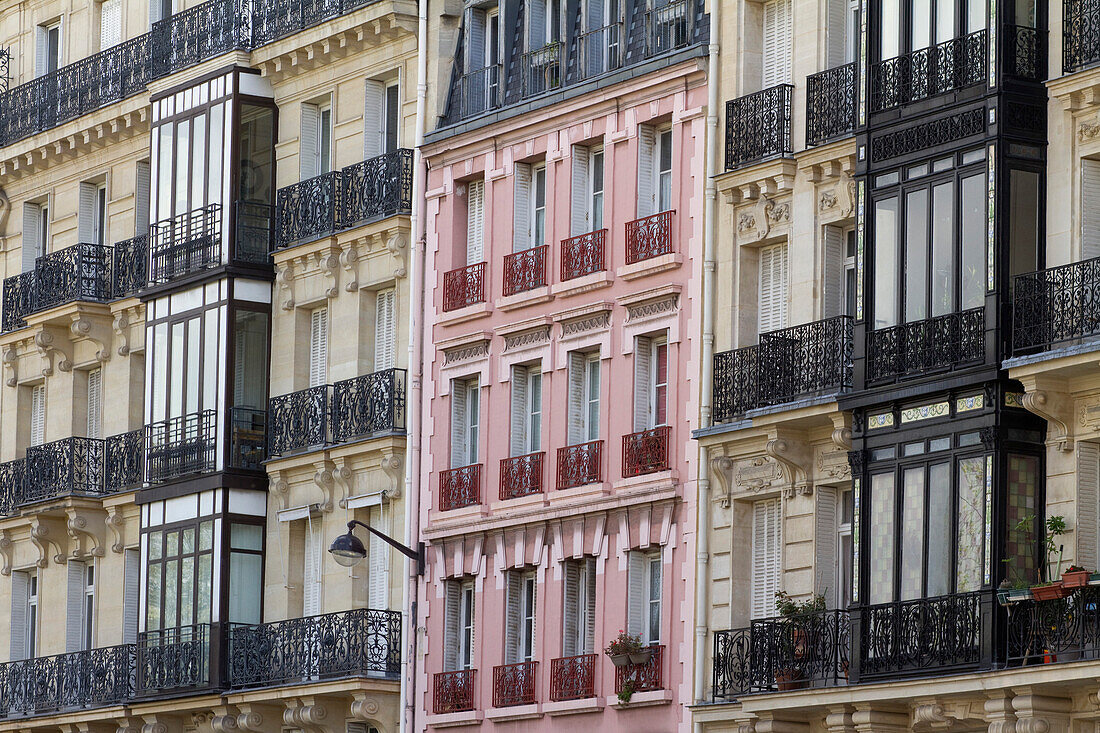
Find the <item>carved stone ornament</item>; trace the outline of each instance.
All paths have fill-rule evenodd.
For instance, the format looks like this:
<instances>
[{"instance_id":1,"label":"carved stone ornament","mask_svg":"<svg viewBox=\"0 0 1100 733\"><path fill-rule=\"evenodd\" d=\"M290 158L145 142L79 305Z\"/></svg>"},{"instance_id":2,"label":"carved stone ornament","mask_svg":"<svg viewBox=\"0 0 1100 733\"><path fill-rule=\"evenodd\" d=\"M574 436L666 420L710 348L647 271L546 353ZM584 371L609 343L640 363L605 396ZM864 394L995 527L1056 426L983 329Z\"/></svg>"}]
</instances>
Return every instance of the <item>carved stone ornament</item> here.
<instances>
[{"instance_id":1,"label":"carved stone ornament","mask_svg":"<svg viewBox=\"0 0 1100 733\"><path fill-rule=\"evenodd\" d=\"M780 477L779 465L774 461L764 456L758 456L750 459L739 461L734 472L734 483L739 490L757 492L770 488Z\"/></svg>"},{"instance_id":2,"label":"carved stone ornament","mask_svg":"<svg viewBox=\"0 0 1100 733\"><path fill-rule=\"evenodd\" d=\"M636 304L628 307L628 313L627 322L630 323L648 318L655 317L675 312L677 308L679 297L677 293L663 299Z\"/></svg>"},{"instance_id":3,"label":"carved stone ornament","mask_svg":"<svg viewBox=\"0 0 1100 733\"><path fill-rule=\"evenodd\" d=\"M609 327L610 323L610 312L606 311L602 311L586 317L563 323L562 328L562 337L566 337L575 336L589 331L605 329Z\"/></svg>"},{"instance_id":4,"label":"carved stone ornament","mask_svg":"<svg viewBox=\"0 0 1100 733\"><path fill-rule=\"evenodd\" d=\"M504 340L505 344L504 349L505 353L530 346L534 346L550 342L549 326L543 326L538 328L526 331L517 334L505 335Z\"/></svg>"},{"instance_id":5,"label":"carved stone ornament","mask_svg":"<svg viewBox=\"0 0 1100 733\"><path fill-rule=\"evenodd\" d=\"M11 207L10 200L2 187L0 187L0 240L4 237L6 230L6 224L10 215Z\"/></svg>"},{"instance_id":6,"label":"carved stone ornament","mask_svg":"<svg viewBox=\"0 0 1100 733\"><path fill-rule=\"evenodd\" d=\"M836 206L837 204L837 197L835 192L831 190L830 191L826 191L821 194L819 200L819 207L820 211L826 211Z\"/></svg>"},{"instance_id":7,"label":"carved stone ornament","mask_svg":"<svg viewBox=\"0 0 1100 733\"><path fill-rule=\"evenodd\" d=\"M1078 127L1078 137L1081 142L1086 142L1091 141L1100 136L1100 117L1090 120L1083 120Z\"/></svg>"},{"instance_id":8,"label":"carved stone ornament","mask_svg":"<svg viewBox=\"0 0 1100 733\"><path fill-rule=\"evenodd\" d=\"M443 364L445 366L487 357L489 354L489 340L484 340L475 343L466 345L452 349L445 350Z\"/></svg>"},{"instance_id":9,"label":"carved stone ornament","mask_svg":"<svg viewBox=\"0 0 1100 733\"><path fill-rule=\"evenodd\" d=\"M750 212L744 212L739 215L738 220L737 230L739 233L756 228L756 223L754 215Z\"/></svg>"}]
</instances>

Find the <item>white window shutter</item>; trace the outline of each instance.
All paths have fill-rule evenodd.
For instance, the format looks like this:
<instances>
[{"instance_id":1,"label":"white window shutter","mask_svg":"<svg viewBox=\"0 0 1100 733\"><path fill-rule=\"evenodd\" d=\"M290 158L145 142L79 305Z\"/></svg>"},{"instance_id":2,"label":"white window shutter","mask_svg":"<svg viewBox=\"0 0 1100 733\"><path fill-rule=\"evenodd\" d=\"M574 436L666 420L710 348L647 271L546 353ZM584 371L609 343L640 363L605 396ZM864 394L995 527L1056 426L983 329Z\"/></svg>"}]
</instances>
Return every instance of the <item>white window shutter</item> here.
<instances>
[{"instance_id":1,"label":"white window shutter","mask_svg":"<svg viewBox=\"0 0 1100 733\"><path fill-rule=\"evenodd\" d=\"M139 623L140 603L140 551L136 549L124 549L123 625L123 644L136 643Z\"/></svg>"},{"instance_id":2,"label":"white window shutter","mask_svg":"<svg viewBox=\"0 0 1100 733\"><path fill-rule=\"evenodd\" d=\"M98 368L88 371L87 392L87 437L97 439L102 438L102 370Z\"/></svg>"},{"instance_id":3,"label":"white window shutter","mask_svg":"<svg viewBox=\"0 0 1100 733\"><path fill-rule=\"evenodd\" d=\"M837 548L838 543L837 526L837 490L833 487L816 487L814 492L815 514L815 593L825 595L828 608L834 608L837 596L836 581L836 569L838 565Z\"/></svg>"},{"instance_id":4,"label":"white window shutter","mask_svg":"<svg viewBox=\"0 0 1100 733\"><path fill-rule=\"evenodd\" d=\"M327 380L327 339L328 329L327 308L322 307L311 311L310 340L309 387L314 387L326 384Z\"/></svg>"},{"instance_id":5,"label":"white window shutter","mask_svg":"<svg viewBox=\"0 0 1100 733\"><path fill-rule=\"evenodd\" d=\"M644 638L647 632L645 625L645 611L648 600L647 575L646 568L648 558L643 552L630 551L628 555L628 606L627 633Z\"/></svg>"},{"instance_id":6,"label":"white window shutter","mask_svg":"<svg viewBox=\"0 0 1100 733\"><path fill-rule=\"evenodd\" d=\"M824 318L831 318L841 315L844 309L843 297L844 265L844 232L839 226L824 226L823 235L824 252L823 293L823 312Z\"/></svg>"},{"instance_id":7,"label":"white window shutter","mask_svg":"<svg viewBox=\"0 0 1100 733\"><path fill-rule=\"evenodd\" d=\"M459 669L460 636L461 632L460 625L462 596L460 583L450 580L445 582L445 592L444 671L453 671Z\"/></svg>"},{"instance_id":8,"label":"white window shutter","mask_svg":"<svg viewBox=\"0 0 1100 733\"><path fill-rule=\"evenodd\" d=\"M451 467L456 468L468 465L467 460L469 448L468 421L468 384L463 381L457 380L452 383L451 396Z\"/></svg>"},{"instance_id":9,"label":"white window shutter","mask_svg":"<svg viewBox=\"0 0 1100 733\"><path fill-rule=\"evenodd\" d=\"M1081 164L1081 180L1082 184L1081 205L1082 218L1081 231L1081 259L1088 259L1100 256L1100 160L1082 159Z\"/></svg>"},{"instance_id":10,"label":"white window shutter","mask_svg":"<svg viewBox=\"0 0 1100 733\"><path fill-rule=\"evenodd\" d=\"M300 160L300 180L306 180L317 176L320 172L321 161L320 118L320 109L316 105L302 103L301 110L300 148L299 154Z\"/></svg>"},{"instance_id":11,"label":"white window shutter","mask_svg":"<svg viewBox=\"0 0 1100 733\"><path fill-rule=\"evenodd\" d=\"M388 547L384 541L371 532L369 545L368 608L379 610L388 610L389 606L388 580L389 558ZM377 522L374 526L381 526L381 509L372 511L372 522Z\"/></svg>"},{"instance_id":12,"label":"white window shutter","mask_svg":"<svg viewBox=\"0 0 1100 733\"><path fill-rule=\"evenodd\" d=\"M506 573L507 584L506 589L507 595L506 602L505 664L512 664L522 661L521 622L523 579L521 572L510 571Z\"/></svg>"},{"instance_id":13,"label":"white window shutter","mask_svg":"<svg viewBox=\"0 0 1100 733\"><path fill-rule=\"evenodd\" d=\"M31 414L30 437L30 445L35 446L43 444L45 440L46 394L46 389L44 384L32 387L31 398Z\"/></svg>"},{"instance_id":14,"label":"white window shutter","mask_svg":"<svg viewBox=\"0 0 1100 733\"><path fill-rule=\"evenodd\" d=\"M655 179L656 161L656 129L646 125L640 125L638 129L639 156L638 161L638 202L637 214L639 218L651 216L656 213L656 183Z\"/></svg>"},{"instance_id":15,"label":"white window shutter","mask_svg":"<svg viewBox=\"0 0 1100 733\"><path fill-rule=\"evenodd\" d=\"M792 29L791 0L768 0L764 5L762 66L763 73L762 87L767 88L777 85L791 82Z\"/></svg>"},{"instance_id":16,"label":"white window shutter","mask_svg":"<svg viewBox=\"0 0 1100 733\"><path fill-rule=\"evenodd\" d=\"M1077 543L1077 551L1076 564L1089 569L1096 568L1100 560L1097 546L1098 538L1098 522L1100 522L1100 444L1086 442L1078 442L1076 451L1077 467L1077 517L1075 530Z\"/></svg>"},{"instance_id":17,"label":"white window shutter","mask_svg":"<svg viewBox=\"0 0 1100 733\"><path fill-rule=\"evenodd\" d=\"M162 4L163 0L149 0L149 18L150 26L163 19Z\"/></svg>"},{"instance_id":18,"label":"white window shutter","mask_svg":"<svg viewBox=\"0 0 1100 733\"><path fill-rule=\"evenodd\" d=\"M384 131L383 116L386 106L386 88L382 82L375 80L367 80L365 94L364 131L364 153L365 159L371 159L384 153Z\"/></svg>"},{"instance_id":19,"label":"white window shutter","mask_svg":"<svg viewBox=\"0 0 1100 733\"><path fill-rule=\"evenodd\" d=\"M12 586L10 624L11 638L9 660L21 660L26 657L27 647L26 635L29 585L29 575L25 572L17 571L11 573Z\"/></svg>"},{"instance_id":20,"label":"white window shutter","mask_svg":"<svg viewBox=\"0 0 1100 733\"><path fill-rule=\"evenodd\" d=\"M82 644L82 634L85 579L86 568L83 562L69 562L67 564L66 628L66 652L73 652L81 650Z\"/></svg>"},{"instance_id":21,"label":"white window shutter","mask_svg":"<svg viewBox=\"0 0 1100 733\"><path fill-rule=\"evenodd\" d=\"M635 342L634 359L634 431L638 432L649 429L652 425L653 360L653 344L652 339L645 337L637 337Z\"/></svg>"},{"instance_id":22,"label":"white window shutter","mask_svg":"<svg viewBox=\"0 0 1100 733\"><path fill-rule=\"evenodd\" d=\"M546 44L547 34L547 0L528 0L529 17L528 34L528 49L533 51L541 48Z\"/></svg>"},{"instance_id":23,"label":"white window shutter","mask_svg":"<svg viewBox=\"0 0 1100 733\"><path fill-rule=\"evenodd\" d=\"M322 551L323 533L322 524L323 516L318 512L311 512L307 520L303 558L303 617L319 615L322 610Z\"/></svg>"},{"instance_id":24,"label":"white window shutter","mask_svg":"<svg viewBox=\"0 0 1100 733\"><path fill-rule=\"evenodd\" d=\"M40 77L48 73L48 29L43 26L36 26L35 71L35 76Z\"/></svg>"},{"instance_id":25,"label":"white window shutter","mask_svg":"<svg viewBox=\"0 0 1100 733\"><path fill-rule=\"evenodd\" d=\"M585 590L584 619L585 625L583 639L583 647L578 653L591 654L595 652L596 602L597 604L596 585L597 578L596 571L596 559L588 556L585 560Z\"/></svg>"},{"instance_id":26,"label":"white window shutter","mask_svg":"<svg viewBox=\"0 0 1100 733\"><path fill-rule=\"evenodd\" d=\"M95 184L87 182L80 182L79 187L78 236L78 242L83 243L95 243L95 224L97 188Z\"/></svg>"},{"instance_id":27,"label":"white window shutter","mask_svg":"<svg viewBox=\"0 0 1100 733\"><path fill-rule=\"evenodd\" d=\"M470 183L468 187L467 232L467 266L483 262L484 212L484 201L485 185L483 180L478 180Z\"/></svg>"},{"instance_id":28,"label":"white window shutter","mask_svg":"<svg viewBox=\"0 0 1100 733\"><path fill-rule=\"evenodd\" d=\"M36 258L42 254L39 250L39 246L42 236L41 226L42 222L42 208L36 204L24 203L23 210L22 246L21 254L22 262L22 272L34 271Z\"/></svg>"},{"instance_id":29,"label":"white window shutter","mask_svg":"<svg viewBox=\"0 0 1100 733\"><path fill-rule=\"evenodd\" d=\"M149 231L150 199L150 161L139 161L136 166L135 189L135 236L147 235Z\"/></svg>"},{"instance_id":30,"label":"white window shutter","mask_svg":"<svg viewBox=\"0 0 1100 733\"><path fill-rule=\"evenodd\" d=\"M568 657L576 656L581 653L579 639L583 621L580 616L581 574L581 566L573 560L567 560L564 564L563 613L563 656Z\"/></svg>"},{"instance_id":31,"label":"white window shutter","mask_svg":"<svg viewBox=\"0 0 1100 733\"><path fill-rule=\"evenodd\" d=\"M847 10L850 0L826 0L827 6L827 34L826 65L828 69L836 68L845 64L847 41L847 27L848 23Z\"/></svg>"},{"instance_id":32,"label":"white window shutter","mask_svg":"<svg viewBox=\"0 0 1100 733\"><path fill-rule=\"evenodd\" d=\"M755 502L753 509L752 559L751 618L760 618L773 616L775 611L775 594L780 588L782 544L780 523L781 519L781 500L777 498Z\"/></svg>"},{"instance_id":33,"label":"white window shutter","mask_svg":"<svg viewBox=\"0 0 1100 733\"><path fill-rule=\"evenodd\" d=\"M568 414L568 441L570 445L575 445L585 442L585 413L587 409L587 401L585 391L585 379L586 363L585 354L578 352L570 352L569 357Z\"/></svg>"},{"instance_id":34,"label":"white window shutter","mask_svg":"<svg viewBox=\"0 0 1100 733\"><path fill-rule=\"evenodd\" d=\"M395 364L396 338L396 292L393 288L378 292L376 299L375 358L375 370L379 371L393 368Z\"/></svg>"},{"instance_id":35,"label":"white window shutter","mask_svg":"<svg viewBox=\"0 0 1100 733\"><path fill-rule=\"evenodd\" d=\"M765 333L785 328L787 324L788 274L788 256L786 242L762 248L760 254L759 278L760 282L759 303L759 333Z\"/></svg>"},{"instance_id":36,"label":"white window shutter","mask_svg":"<svg viewBox=\"0 0 1100 733\"><path fill-rule=\"evenodd\" d=\"M121 39L121 0L103 0L100 10L100 50L106 50L120 43Z\"/></svg>"},{"instance_id":37,"label":"white window shutter","mask_svg":"<svg viewBox=\"0 0 1100 733\"><path fill-rule=\"evenodd\" d=\"M513 252L520 252L530 248L532 239L531 235L532 181L533 177L532 166L527 163L516 163L514 167L514 200L513 223Z\"/></svg>"},{"instance_id":38,"label":"white window shutter","mask_svg":"<svg viewBox=\"0 0 1100 733\"><path fill-rule=\"evenodd\" d=\"M518 456L523 455L527 452L529 419L528 410L528 395L529 377L528 368L523 366L512 366L511 393L511 456Z\"/></svg>"},{"instance_id":39,"label":"white window shutter","mask_svg":"<svg viewBox=\"0 0 1100 733\"><path fill-rule=\"evenodd\" d=\"M590 149L580 145L574 145L572 149L571 202L571 236L577 236L592 231L591 193L589 189L590 185Z\"/></svg>"}]
</instances>

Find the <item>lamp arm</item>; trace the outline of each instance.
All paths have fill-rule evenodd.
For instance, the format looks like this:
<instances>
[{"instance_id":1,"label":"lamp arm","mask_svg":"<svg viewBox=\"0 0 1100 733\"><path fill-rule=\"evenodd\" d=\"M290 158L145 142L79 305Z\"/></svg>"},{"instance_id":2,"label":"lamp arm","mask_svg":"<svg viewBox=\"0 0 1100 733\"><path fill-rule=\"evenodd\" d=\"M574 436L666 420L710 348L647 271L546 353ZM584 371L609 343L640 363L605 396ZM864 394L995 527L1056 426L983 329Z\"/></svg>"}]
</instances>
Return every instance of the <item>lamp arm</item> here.
<instances>
[{"instance_id":1,"label":"lamp arm","mask_svg":"<svg viewBox=\"0 0 1100 733\"><path fill-rule=\"evenodd\" d=\"M423 542L417 550L413 550L402 543L395 540L382 532L359 520L352 519L346 523L350 533L354 526L359 526L365 529L370 533L378 537L403 554L417 563L420 574L423 574L424 556Z\"/></svg>"}]
</instances>

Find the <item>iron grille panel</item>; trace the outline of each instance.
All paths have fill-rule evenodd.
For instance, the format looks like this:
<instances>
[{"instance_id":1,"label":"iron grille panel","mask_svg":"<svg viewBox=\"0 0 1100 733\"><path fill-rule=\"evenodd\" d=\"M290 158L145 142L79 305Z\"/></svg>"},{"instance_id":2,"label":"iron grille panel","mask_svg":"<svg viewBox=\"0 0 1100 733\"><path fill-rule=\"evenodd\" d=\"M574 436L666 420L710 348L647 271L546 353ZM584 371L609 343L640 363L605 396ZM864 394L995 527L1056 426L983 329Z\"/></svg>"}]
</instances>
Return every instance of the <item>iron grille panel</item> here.
<instances>
[{"instance_id":1,"label":"iron grille panel","mask_svg":"<svg viewBox=\"0 0 1100 733\"><path fill-rule=\"evenodd\" d=\"M856 122L855 84L856 66L854 61L807 77L807 104L806 137L808 146L814 146L850 135L855 128Z\"/></svg>"},{"instance_id":2,"label":"iron grille panel","mask_svg":"<svg viewBox=\"0 0 1100 733\"><path fill-rule=\"evenodd\" d=\"M775 157L789 157L792 151L791 132L791 105L793 86L789 84L782 84L726 102L726 169L730 170L748 164Z\"/></svg>"}]
</instances>

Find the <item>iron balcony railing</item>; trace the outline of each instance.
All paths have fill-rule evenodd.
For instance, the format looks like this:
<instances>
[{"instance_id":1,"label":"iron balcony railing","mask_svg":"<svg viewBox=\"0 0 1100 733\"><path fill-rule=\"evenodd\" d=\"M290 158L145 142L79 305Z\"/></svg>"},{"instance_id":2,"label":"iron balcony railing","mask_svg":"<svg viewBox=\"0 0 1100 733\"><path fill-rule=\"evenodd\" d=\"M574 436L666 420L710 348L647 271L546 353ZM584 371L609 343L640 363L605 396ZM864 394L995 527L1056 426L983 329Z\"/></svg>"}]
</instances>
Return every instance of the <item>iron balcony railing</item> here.
<instances>
[{"instance_id":1,"label":"iron balcony railing","mask_svg":"<svg viewBox=\"0 0 1100 733\"><path fill-rule=\"evenodd\" d=\"M752 409L789 402L797 398L814 394L847 392L852 388L853 322L849 315L832 318L761 334L757 345L715 354L713 360L713 423L727 422Z\"/></svg>"},{"instance_id":2,"label":"iron balcony railing","mask_svg":"<svg viewBox=\"0 0 1100 733\"><path fill-rule=\"evenodd\" d=\"M1064 73L1071 73L1100 62L1100 25L1095 21L1100 15L1100 0L1063 0L1063 57L1062 61Z\"/></svg>"},{"instance_id":3,"label":"iron balcony railing","mask_svg":"<svg viewBox=\"0 0 1100 733\"><path fill-rule=\"evenodd\" d=\"M1100 258L1093 258L1043 270L1019 275L1014 279L1013 294L1013 351L1018 354L1047 348L1100 334Z\"/></svg>"},{"instance_id":4,"label":"iron balcony railing","mask_svg":"<svg viewBox=\"0 0 1100 733\"><path fill-rule=\"evenodd\" d=\"M353 610L255 625L234 625L228 629L228 683L233 689L303 682L312 680L359 676L398 677L401 664L401 613L397 611L366 609Z\"/></svg>"},{"instance_id":5,"label":"iron balcony railing","mask_svg":"<svg viewBox=\"0 0 1100 733\"><path fill-rule=\"evenodd\" d=\"M216 468L216 414L214 410L205 410L171 418L150 424L145 427L146 451L146 478L149 483L161 483L191 474L210 472Z\"/></svg>"},{"instance_id":6,"label":"iron balcony railing","mask_svg":"<svg viewBox=\"0 0 1100 733\"><path fill-rule=\"evenodd\" d=\"M1048 58L1047 39L1046 31L1031 27L1005 24L1003 28L1003 55L1006 75L1033 81L1042 81L1046 79Z\"/></svg>"},{"instance_id":7,"label":"iron balcony railing","mask_svg":"<svg viewBox=\"0 0 1100 733\"><path fill-rule=\"evenodd\" d=\"M475 682L477 670L471 669L436 673L433 679L433 711L436 715L473 710L475 705Z\"/></svg>"},{"instance_id":8,"label":"iron balcony railing","mask_svg":"<svg viewBox=\"0 0 1100 733\"><path fill-rule=\"evenodd\" d=\"M626 223L625 228L626 251L625 260L628 265L654 258L674 252L673 237L673 221L675 210L670 210L637 219Z\"/></svg>"},{"instance_id":9,"label":"iron balcony railing","mask_svg":"<svg viewBox=\"0 0 1100 733\"><path fill-rule=\"evenodd\" d=\"M536 704L537 676L538 661L530 661L497 666L493 669L493 707L507 707L521 705Z\"/></svg>"},{"instance_id":10,"label":"iron balcony railing","mask_svg":"<svg viewBox=\"0 0 1100 733\"><path fill-rule=\"evenodd\" d=\"M241 406L235 406L230 409L230 450L229 465L234 468L249 470L262 470L266 451L267 440L266 435L266 422L267 414L265 410Z\"/></svg>"},{"instance_id":11,"label":"iron balcony railing","mask_svg":"<svg viewBox=\"0 0 1100 733\"><path fill-rule=\"evenodd\" d=\"M136 658L136 696L149 696L164 692L199 689L211 686L213 672L219 671L217 655L221 648L219 626L205 623L143 632L138 635Z\"/></svg>"},{"instance_id":12,"label":"iron balcony railing","mask_svg":"<svg viewBox=\"0 0 1100 733\"><path fill-rule=\"evenodd\" d=\"M129 432L108 437L104 441L104 487L107 492L112 493L139 486L142 482L144 463L144 429L140 428Z\"/></svg>"},{"instance_id":13,"label":"iron balcony railing","mask_svg":"<svg viewBox=\"0 0 1100 733\"><path fill-rule=\"evenodd\" d=\"M576 236L563 240L561 244L561 281L565 281L604 270L606 269L605 248L607 229L600 230Z\"/></svg>"},{"instance_id":14,"label":"iron balcony railing","mask_svg":"<svg viewBox=\"0 0 1100 733\"><path fill-rule=\"evenodd\" d=\"M463 119L497 109L503 103L503 67L499 64L492 64L469 72L461 77L459 83L459 114Z\"/></svg>"},{"instance_id":15,"label":"iron balcony railing","mask_svg":"<svg viewBox=\"0 0 1100 733\"><path fill-rule=\"evenodd\" d=\"M536 452L524 455L501 459L500 464L500 496L501 501L543 493L543 472L545 452Z\"/></svg>"},{"instance_id":16,"label":"iron balcony railing","mask_svg":"<svg viewBox=\"0 0 1100 733\"><path fill-rule=\"evenodd\" d=\"M506 255L503 261L503 293L506 297L547 285L546 269L546 261L549 248L546 244Z\"/></svg>"},{"instance_id":17,"label":"iron balcony railing","mask_svg":"<svg viewBox=\"0 0 1100 733\"><path fill-rule=\"evenodd\" d=\"M674 0L659 7L646 11L646 52L648 56L655 56L687 46L692 40L693 4L690 0Z\"/></svg>"},{"instance_id":18,"label":"iron balcony railing","mask_svg":"<svg viewBox=\"0 0 1100 733\"><path fill-rule=\"evenodd\" d=\"M233 259L239 263L265 264L270 261L270 254L273 248L274 222L274 207L263 203L247 201L235 201L233 205L235 212L235 221Z\"/></svg>"},{"instance_id":19,"label":"iron balcony railing","mask_svg":"<svg viewBox=\"0 0 1100 733\"><path fill-rule=\"evenodd\" d=\"M580 78L593 78L605 73L622 67L625 47L622 22L609 25L587 31L577 36L577 47L579 51L578 66Z\"/></svg>"},{"instance_id":20,"label":"iron balcony railing","mask_svg":"<svg viewBox=\"0 0 1100 733\"><path fill-rule=\"evenodd\" d=\"M106 302L112 298L112 247L108 245L78 244L37 257L34 270L4 279L3 298L3 331L9 331L24 327L26 317L70 302Z\"/></svg>"},{"instance_id":21,"label":"iron balcony railing","mask_svg":"<svg viewBox=\"0 0 1100 733\"><path fill-rule=\"evenodd\" d=\"M321 448L332 442L329 423L331 392L331 385L320 385L292 393L270 398L268 409L268 455L273 457L287 455L300 450Z\"/></svg>"},{"instance_id":22,"label":"iron balcony railing","mask_svg":"<svg viewBox=\"0 0 1100 733\"><path fill-rule=\"evenodd\" d=\"M0 664L0 718L33 715L49 712L57 713L119 704L133 697L134 688L135 644L124 644L118 646L99 648L44 657L12 661Z\"/></svg>"},{"instance_id":23,"label":"iron balcony railing","mask_svg":"<svg viewBox=\"0 0 1100 733\"><path fill-rule=\"evenodd\" d=\"M853 62L808 76L807 81L807 91L806 142L807 146L814 146L851 135L855 128L856 118L856 64Z\"/></svg>"},{"instance_id":24,"label":"iron balcony railing","mask_svg":"<svg viewBox=\"0 0 1100 733\"><path fill-rule=\"evenodd\" d=\"M134 295L148 283L148 234L142 234L131 239L114 243L111 276L111 292L113 298L122 298Z\"/></svg>"},{"instance_id":25,"label":"iron balcony railing","mask_svg":"<svg viewBox=\"0 0 1100 733\"><path fill-rule=\"evenodd\" d=\"M867 332L866 369L868 382L878 382L911 375L921 375L934 370L954 368L980 362L984 359L984 307L973 309Z\"/></svg>"},{"instance_id":26,"label":"iron balcony railing","mask_svg":"<svg viewBox=\"0 0 1100 733\"><path fill-rule=\"evenodd\" d=\"M479 504L481 500L480 484L481 480L481 464L474 464L466 466L440 471L439 500L439 511L447 511Z\"/></svg>"},{"instance_id":27,"label":"iron balcony railing","mask_svg":"<svg viewBox=\"0 0 1100 733\"><path fill-rule=\"evenodd\" d=\"M267 2L252 4L251 29L251 45L255 48L291 35L301 30L315 26L331 18L340 16L370 4L371 0L281 0L271 0Z\"/></svg>"},{"instance_id":28,"label":"iron balcony railing","mask_svg":"<svg viewBox=\"0 0 1100 733\"><path fill-rule=\"evenodd\" d=\"M623 436L622 455L623 477L633 477L668 470L670 466L670 444L671 426L665 425Z\"/></svg>"},{"instance_id":29,"label":"iron balcony railing","mask_svg":"<svg viewBox=\"0 0 1100 733\"><path fill-rule=\"evenodd\" d=\"M563 73L562 58L562 43L556 42L523 54L521 60L522 84L522 94L526 97L533 96L557 89L561 85Z\"/></svg>"},{"instance_id":30,"label":"iron balcony railing","mask_svg":"<svg viewBox=\"0 0 1100 733\"><path fill-rule=\"evenodd\" d=\"M340 171L331 171L277 190L276 199L276 228L275 247L279 249L331 235L340 228L341 216L340 212L343 195L343 178Z\"/></svg>"},{"instance_id":31,"label":"iron balcony railing","mask_svg":"<svg viewBox=\"0 0 1100 733\"><path fill-rule=\"evenodd\" d=\"M33 270L3 279L3 288L2 329L6 333L26 326L25 317L33 312L34 306L35 274Z\"/></svg>"},{"instance_id":32,"label":"iron balcony railing","mask_svg":"<svg viewBox=\"0 0 1100 733\"><path fill-rule=\"evenodd\" d=\"M222 230L221 207L215 203L153 224L151 228L149 279L154 284L166 283L188 274L221 265L222 259Z\"/></svg>"},{"instance_id":33,"label":"iron balcony railing","mask_svg":"<svg viewBox=\"0 0 1100 733\"><path fill-rule=\"evenodd\" d=\"M599 657L595 653L554 659L551 662L550 700L555 702L582 699L595 697L595 686L596 668Z\"/></svg>"},{"instance_id":34,"label":"iron balcony railing","mask_svg":"<svg viewBox=\"0 0 1100 733\"><path fill-rule=\"evenodd\" d=\"M485 276L486 262L481 262L444 273L443 311L447 312L485 301L486 297L485 288Z\"/></svg>"},{"instance_id":35,"label":"iron balcony railing","mask_svg":"<svg viewBox=\"0 0 1100 733\"><path fill-rule=\"evenodd\" d=\"M870 102L872 111L880 111L907 104L985 82L987 31L983 29L939 44L875 63L871 69L871 85Z\"/></svg>"},{"instance_id":36,"label":"iron balcony railing","mask_svg":"<svg viewBox=\"0 0 1100 733\"><path fill-rule=\"evenodd\" d=\"M18 510L19 505L23 502L26 463L25 459L18 459L0 464L0 515L7 516L14 515Z\"/></svg>"},{"instance_id":37,"label":"iron balcony railing","mask_svg":"<svg viewBox=\"0 0 1100 733\"><path fill-rule=\"evenodd\" d=\"M154 77L166 76L176 70L189 67L208 59L234 50L248 48L247 24L249 20L247 0L210 0L154 23L150 32L150 42L155 51L151 59Z\"/></svg>"},{"instance_id":38,"label":"iron balcony railing","mask_svg":"<svg viewBox=\"0 0 1100 733\"><path fill-rule=\"evenodd\" d=\"M402 433L406 427L406 388L407 372L403 369L392 368L337 382L333 385L331 422L333 442L339 443L385 433Z\"/></svg>"},{"instance_id":39,"label":"iron balcony railing","mask_svg":"<svg viewBox=\"0 0 1100 733\"><path fill-rule=\"evenodd\" d=\"M729 170L751 163L777 157L789 157L792 151L791 132L791 112L793 85L781 84L726 102L725 168Z\"/></svg>"},{"instance_id":40,"label":"iron balcony railing","mask_svg":"<svg viewBox=\"0 0 1100 733\"><path fill-rule=\"evenodd\" d=\"M602 439L581 444L562 447L557 450L557 489L562 490L602 482Z\"/></svg>"},{"instance_id":41,"label":"iron balcony railing","mask_svg":"<svg viewBox=\"0 0 1100 733\"><path fill-rule=\"evenodd\" d=\"M665 651L665 645L650 645L649 649L651 654L649 661L641 664L630 663L624 666L615 666L615 694L623 692L625 686L629 683L634 693L664 689L663 666Z\"/></svg>"},{"instance_id":42,"label":"iron balcony railing","mask_svg":"<svg viewBox=\"0 0 1100 733\"><path fill-rule=\"evenodd\" d=\"M748 694L804 687L819 687L846 684L849 668L849 637L850 621L847 611L830 610L789 617L780 617L753 620L748 628L715 632L713 646L712 695L715 701L728 700Z\"/></svg>"},{"instance_id":43,"label":"iron balcony railing","mask_svg":"<svg viewBox=\"0 0 1100 733\"><path fill-rule=\"evenodd\" d=\"M70 495L101 495L106 493L104 478L104 441L90 438L70 437L41 445L28 447L26 453L23 496L24 504Z\"/></svg>"},{"instance_id":44,"label":"iron balcony railing","mask_svg":"<svg viewBox=\"0 0 1100 733\"><path fill-rule=\"evenodd\" d=\"M1075 590L1066 598L1041 601L1029 600L1013 604L1007 616L1007 625L1005 658L1009 666L1017 666L1095 659L1100 655L1100 586L1088 585Z\"/></svg>"}]
</instances>

